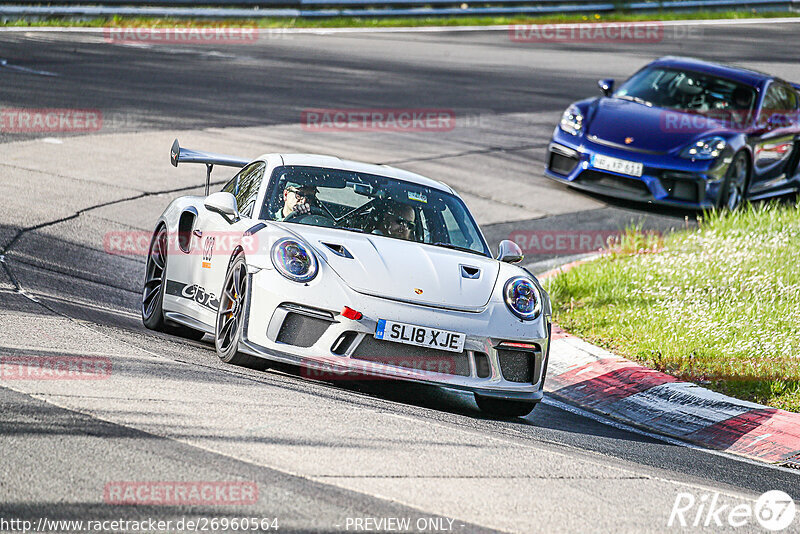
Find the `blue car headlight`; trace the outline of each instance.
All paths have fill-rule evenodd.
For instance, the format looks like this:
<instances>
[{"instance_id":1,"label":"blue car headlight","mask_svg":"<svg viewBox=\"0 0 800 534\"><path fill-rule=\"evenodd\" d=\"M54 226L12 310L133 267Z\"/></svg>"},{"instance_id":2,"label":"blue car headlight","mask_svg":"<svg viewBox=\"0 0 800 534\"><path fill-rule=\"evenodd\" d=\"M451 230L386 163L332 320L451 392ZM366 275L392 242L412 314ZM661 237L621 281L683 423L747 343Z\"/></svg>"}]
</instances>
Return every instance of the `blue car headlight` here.
<instances>
[{"instance_id":1,"label":"blue car headlight","mask_svg":"<svg viewBox=\"0 0 800 534\"><path fill-rule=\"evenodd\" d=\"M680 154L682 158L690 159L705 160L715 159L721 155L727 146L727 142L724 138L717 136L713 136L702 139L684 148Z\"/></svg>"},{"instance_id":2,"label":"blue car headlight","mask_svg":"<svg viewBox=\"0 0 800 534\"><path fill-rule=\"evenodd\" d=\"M271 250L271 260L276 269L280 274L289 279L298 282L307 282L313 279L316 275L318 271L318 263L315 256L308 246L297 240L289 238L284 238L275 242Z\"/></svg>"},{"instance_id":3,"label":"blue car headlight","mask_svg":"<svg viewBox=\"0 0 800 534\"><path fill-rule=\"evenodd\" d=\"M584 121L584 118L579 109L575 106L571 106L565 110L560 121L559 126L561 130L569 134L577 136L582 130Z\"/></svg>"},{"instance_id":4,"label":"blue car headlight","mask_svg":"<svg viewBox=\"0 0 800 534\"><path fill-rule=\"evenodd\" d=\"M504 289L504 299L509 310L515 315L521 319L526 320L533 320L541 313L542 305L542 300L537 287L529 278L519 276L509 279L506 283Z\"/></svg>"}]
</instances>

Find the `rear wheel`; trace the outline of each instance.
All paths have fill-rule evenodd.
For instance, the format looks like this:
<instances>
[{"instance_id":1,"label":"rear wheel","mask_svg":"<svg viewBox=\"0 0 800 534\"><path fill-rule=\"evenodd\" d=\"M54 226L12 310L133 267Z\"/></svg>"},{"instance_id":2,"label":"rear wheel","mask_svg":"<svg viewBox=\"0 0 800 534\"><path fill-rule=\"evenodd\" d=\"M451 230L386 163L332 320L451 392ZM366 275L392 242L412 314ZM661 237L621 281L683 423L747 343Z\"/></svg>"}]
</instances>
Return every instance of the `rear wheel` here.
<instances>
[{"instance_id":1,"label":"rear wheel","mask_svg":"<svg viewBox=\"0 0 800 534\"><path fill-rule=\"evenodd\" d=\"M726 177L719 203L719 207L733 211L739 208L745 199L747 191L747 182L749 171L749 164L747 156L744 152L739 152L734 158L731 164Z\"/></svg>"},{"instance_id":2,"label":"rear wheel","mask_svg":"<svg viewBox=\"0 0 800 534\"><path fill-rule=\"evenodd\" d=\"M523 417L531 413L537 403L534 401L510 400L483 396L475 393L475 399L478 406L483 412L496 416L509 417Z\"/></svg>"},{"instance_id":3,"label":"rear wheel","mask_svg":"<svg viewBox=\"0 0 800 534\"><path fill-rule=\"evenodd\" d=\"M215 333L215 347L218 356L222 362L263 370L267 367L267 363L264 359L240 353L238 349L242 334L245 320L244 307L248 289L247 269L244 255L240 253L233 259L226 275L217 313Z\"/></svg>"},{"instance_id":4,"label":"rear wheel","mask_svg":"<svg viewBox=\"0 0 800 534\"><path fill-rule=\"evenodd\" d=\"M204 332L181 325L174 325L166 322L163 312L163 298L166 285L166 269L168 254L168 236L166 228L162 225L155 230L148 252L148 256L146 264L145 281L142 292L142 316L143 324L149 329L180 336L199 341L204 336Z\"/></svg>"}]
</instances>

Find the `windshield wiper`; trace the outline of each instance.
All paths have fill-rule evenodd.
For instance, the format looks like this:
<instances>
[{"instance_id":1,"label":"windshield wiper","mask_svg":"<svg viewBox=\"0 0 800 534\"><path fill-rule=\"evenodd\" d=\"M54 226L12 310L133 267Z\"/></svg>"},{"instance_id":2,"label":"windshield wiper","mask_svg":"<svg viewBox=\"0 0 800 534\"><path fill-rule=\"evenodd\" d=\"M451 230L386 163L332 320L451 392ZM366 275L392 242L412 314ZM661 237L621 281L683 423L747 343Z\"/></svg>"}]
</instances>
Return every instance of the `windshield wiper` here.
<instances>
[{"instance_id":1,"label":"windshield wiper","mask_svg":"<svg viewBox=\"0 0 800 534\"><path fill-rule=\"evenodd\" d=\"M652 103L641 98L628 95L621 95L617 97L619 98L631 101L648 106L649 107L653 107Z\"/></svg>"},{"instance_id":2,"label":"windshield wiper","mask_svg":"<svg viewBox=\"0 0 800 534\"><path fill-rule=\"evenodd\" d=\"M350 227L342 227L344 226L335 228L339 229L356 232L361 233L365 233L365 230L360 228Z\"/></svg>"},{"instance_id":3,"label":"windshield wiper","mask_svg":"<svg viewBox=\"0 0 800 534\"><path fill-rule=\"evenodd\" d=\"M441 242L435 242L430 244L432 245L457 250L470 253L477 254L483 256L487 255L483 252L477 251L473 249L456 245L451 243Z\"/></svg>"}]
</instances>

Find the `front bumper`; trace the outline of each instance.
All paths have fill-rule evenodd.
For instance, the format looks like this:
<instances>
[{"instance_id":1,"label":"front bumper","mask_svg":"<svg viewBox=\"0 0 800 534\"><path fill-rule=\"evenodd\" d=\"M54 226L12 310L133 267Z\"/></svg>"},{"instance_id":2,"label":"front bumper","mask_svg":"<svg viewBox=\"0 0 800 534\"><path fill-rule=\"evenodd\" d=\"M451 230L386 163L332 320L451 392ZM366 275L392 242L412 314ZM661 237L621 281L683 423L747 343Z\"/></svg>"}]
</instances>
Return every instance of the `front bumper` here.
<instances>
[{"instance_id":1,"label":"front bumper","mask_svg":"<svg viewBox=\"0 0 800 534\"><path fill-rule=\"evenodd\" d=\"M666 153L653 153L613 146L604 142L566 134L557 128L549 145L544 176L582 190L629 200L692 209L716 208L731 157L725 157L716 161L692 161ZM594 168L592 163L594 155L602 155L643 163L643 176L637 177Z\"/></svg>"},{"instance_id":2,"label":"front bumper","mask_svg":"<svg viewBox=\"0 0 800 534\"><path fill-rule=\"evenodd\" d=\"M324 292L309 286L288 281L273 270L264 270L251 275L245 313L247 318L240 346L241 352L301 367L304 376L324 380L350 380L366 377L428 383L504 399L538 401L542 399L549 344L549 318L541 316L535 321L522 322L504 317L503 312L491 303L482 312L474 313L440 309L394 301L360 294L341 284L326 283ZM457 353L427 349L374 339L377 319L385 319L467 333L463 353ZM344 305L362 312L363 318L357 321L339 315ZM504 346L504 342L525 343L536 347L522 349Z\"/></svg>"}]
</instances>

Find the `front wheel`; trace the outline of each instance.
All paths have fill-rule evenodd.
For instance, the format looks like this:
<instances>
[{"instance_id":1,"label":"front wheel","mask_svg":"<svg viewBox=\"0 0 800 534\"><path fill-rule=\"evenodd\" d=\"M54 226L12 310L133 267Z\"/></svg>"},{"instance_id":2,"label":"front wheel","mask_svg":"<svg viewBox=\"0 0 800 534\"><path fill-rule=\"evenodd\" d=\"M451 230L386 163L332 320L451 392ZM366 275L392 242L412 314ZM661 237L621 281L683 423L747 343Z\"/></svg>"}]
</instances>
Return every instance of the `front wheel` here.
<instances>
[{"instance_id":1,"label":"front wheel","mask_svg":"<svg viewBox=\"0 0 800 534\"><path fill-rule=\"evenodd\" d=\"M523 417L531 413L537 403L534 401L510 400L483 396L476 393L475 400L479 408L484 412L491 415L505 417Z\"/></svg>"},{"instance_id":2,"label":"front wheel","mask_svg":"<svg viewBox=\"0 0 800 534\"><path fill-rule=\"evenodd\" d=\"M266 361L260 358L240 353L238 349L244 327L244 323L247 319L244 310L248 289L247 269L244 255L240 253L233 259L226 275L217 313L215 332L215 346L218 357L224 362L256 369L266 369Z\"/></svg>"},{"instance_id":3,"label":"front wheel","mask_svg":"<svg viewBox=\"0 0 800 534\"><path fill-rule=\"evenodd\" d=\"M746 196L747 192L747 182L749 171L748 158L744 152L739 152L734 158L729 168L724 184L720 198L719 206L734 211L740 207Z\"/></svg>"}]
</instances>

